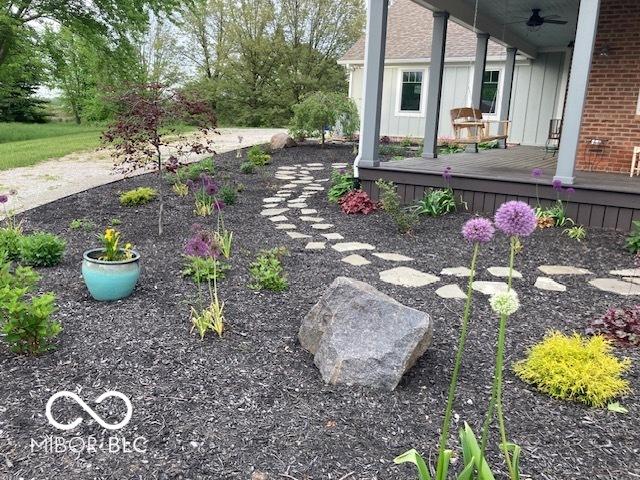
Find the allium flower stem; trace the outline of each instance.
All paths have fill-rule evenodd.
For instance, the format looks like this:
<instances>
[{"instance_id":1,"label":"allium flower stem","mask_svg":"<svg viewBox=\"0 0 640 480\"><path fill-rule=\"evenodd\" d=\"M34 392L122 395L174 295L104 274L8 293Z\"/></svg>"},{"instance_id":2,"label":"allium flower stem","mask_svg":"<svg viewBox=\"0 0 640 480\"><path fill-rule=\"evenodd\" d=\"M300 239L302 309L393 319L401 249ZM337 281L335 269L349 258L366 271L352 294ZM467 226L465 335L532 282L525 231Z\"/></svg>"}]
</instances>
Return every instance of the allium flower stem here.
<instances>
[{"instance_id":1,"label":"allium flower stem","mask_svg":"<svg viewBox=\"0 0 640 480\"><path fill-rule=\"evenodd\" d=\"M507 437L504 419L502 401L503 373L506 338L506 328L508 315L500 315L494 379L492 387L492 394L483 427L481 442L481 455L484 459L490 424L492 423L494 415L494 410L497 410L497 414L500 434L501 438L501 448L504 454L509 471L510 477L513 480L516 478L511 461L507 445ZM509 271L507 283L508 285L508 290L511 290L516 252L519 244L518 237L512 236L510 242Z\"/></svg>"},{"instance_id":2,"label":"allium flower stem","mask_svg":"<svg viewBox=\"0 0 640 480\"><path fill-rule=\"evenodd\" d=\"M455 358L454 366L449 387L447 403L441 433L439 445L439 457L441 457L445 451L448 438L453 407L462 358L468 331L469 320L471 312L473 292L472 288L476 270L477 259L480 247L480 242L474 242L473 253L470 268L470 273L467 288L467 293L458 345Z\"/></svg>"}]
</instances>

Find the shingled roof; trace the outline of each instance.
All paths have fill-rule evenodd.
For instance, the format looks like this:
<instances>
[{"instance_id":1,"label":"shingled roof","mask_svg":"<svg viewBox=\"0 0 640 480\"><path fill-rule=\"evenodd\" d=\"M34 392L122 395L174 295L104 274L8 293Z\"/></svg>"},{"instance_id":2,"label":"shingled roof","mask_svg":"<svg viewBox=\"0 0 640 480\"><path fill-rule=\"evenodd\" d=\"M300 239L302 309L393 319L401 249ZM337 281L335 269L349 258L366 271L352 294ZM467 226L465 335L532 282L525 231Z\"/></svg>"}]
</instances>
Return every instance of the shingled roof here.
<instances>
[{"instance_id":1,"label":"shingled roof","mask_svg":"<svg viewBox=\"0 0 640 480\"><path fill-rule=\"evenodd\" d=\"M400 59L404 60L415 59L430 59L433 21L433 15L431 11L417 4L411 0L395 0L389 8L385 56L386 60ZM476 36L472 31L451 21L448 24L445 58L467 58L475 56ZM340 58L341 62L358 61L364 61L365 36L364 35ZM490 40L487 53L488 57L505 57L505 51L503 47Z\"/></svg>"}]
</instances>

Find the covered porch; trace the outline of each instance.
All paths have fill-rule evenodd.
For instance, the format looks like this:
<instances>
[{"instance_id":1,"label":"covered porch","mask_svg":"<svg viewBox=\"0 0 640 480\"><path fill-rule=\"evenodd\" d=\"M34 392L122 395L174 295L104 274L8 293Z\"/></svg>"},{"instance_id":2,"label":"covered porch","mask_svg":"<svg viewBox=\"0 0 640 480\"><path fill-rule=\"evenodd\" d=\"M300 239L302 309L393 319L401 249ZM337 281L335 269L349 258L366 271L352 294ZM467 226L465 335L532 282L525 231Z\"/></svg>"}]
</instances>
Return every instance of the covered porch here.
<instances>
[{"instance_id":1,"label":"covered porch","mask_svg":"<svg viewBox=\"0 0 640 480\"><path fill-rule=\"evenodd\" d=\"M580 224L591 227L616 229L628 232L632 221L640 219L640 191L637 177L609 173L591 172L581 172L575 179L573 193L555 191L551 185L556 171L557 157L539 147L525 146L511 146L506 149L493 149L472 153L467 152L444 155L426 161L422 158L408 158L397 160L380 161L377 167L361 167L359 173L362 186L374 199L379 195L374 181L381 179L393 181L404 203L410 203L423 197L425 190L432 188L442 188L445 184L441 173L450 166L453 177L450 183L458 198L462 198L469 210L491 214L497 206L508 200L523 200L532 205L549 205L560 198L565 202L569 216ZM541 169L539 176L533 176L534 169Z\"/></svg>"}]
</instances>

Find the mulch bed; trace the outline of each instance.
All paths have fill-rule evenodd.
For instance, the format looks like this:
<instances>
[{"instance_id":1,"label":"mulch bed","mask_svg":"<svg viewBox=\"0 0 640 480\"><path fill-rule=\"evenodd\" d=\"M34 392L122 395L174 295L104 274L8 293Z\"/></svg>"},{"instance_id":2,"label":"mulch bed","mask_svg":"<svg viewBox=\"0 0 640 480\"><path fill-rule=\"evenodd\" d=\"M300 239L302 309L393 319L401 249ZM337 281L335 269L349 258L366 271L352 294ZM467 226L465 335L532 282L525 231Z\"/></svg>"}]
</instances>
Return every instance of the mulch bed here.
<instances>
[{"instance_id":1,"label":"mulch bed","mask_svg":"<svg viewBox=\"0 0 640 480\"><path fill-rule=\"evenodd\" d=\"M197 301L196 285L180 276L182 248L193 224L204 220L193 215L193 200L168 196L164 234L160 239L156 232L156 204L135 208L119 206L118 192L156 182L149 174L99 187L40 207L21 215L28 230L49 230L65 237L69 243L62 265L42 270L42 290L53 290L59 299L57 316L64 328L54 351L35 358L16 356L0 343L0 478L51 479L249 479L254 471L266 472L270 478L321 479L415 479L413 468L393 465L392 459L412 446L434 458L462 309L461 301L437 298L434 290L446 281L413 290L380 282L377 272L399 265L369 256L373 264L357 268L338 261L344 255L332 250L304 251L305 240L293 240L260 213L263 197L272 195L284 182L273 178L277 165L352 160L351 146L304 146L275 153L272 164L253 175L242 175L234 152L217 157L220 174L245 185L237 204L224 210L226 225L234 232L235 250L230 273L220 284L229 326L222 340L211 334L202 341L190 332L189 307ZM401 302L431 314L435 322L434 343L394 392L324 384L309 354L299 346L296 336L301 320L335 277L343 275L366 281ZM506 373L505 400L509 437L523 448L522 471L532 479L631 479L639 476L640 426L636 417L640 404L635 393L620 401L630 412L624 415L551 399L521 382L509 369ZM516 262L525 279L515 281L524 307L511 319L508 334L508 365L517 360L550 329L583 331L589 320L626 300L591 288L583 278L561 277L569 289L566 293L543 292L533 288L538 264L564 264L585 267L602 276L612 268L630 268L633 260L623 249L624 237L616 232L591 230L582 245L551 229L534 233ZM327 202L323 191L307 202L349 241L371 242L381 251L397 252L416 258L406 265L437 275L441 268L468 265L469 250L458 234L468 214L460 213L437 219L424 219L411 237L398 235L383 213L348 217ZM143 257L143 273L134 295L120 302L102 303L91 300L80 275L81 252L96 245L95 232L71 231L68 224L75 218L87 218L104 227L113 218L121 219L123 236L136 244ZM479 432L492 377L496 322L483 295L478 295L456 405L459 422L467 421ZM116 399L96 407L93 400L107 389L119 390L130 397L134 408L131 422L122 431L106 433L70 400L55 404L58 421L86 417L79 427L66 434L53 429L45 420L45 403L54 392L81 389L79 395L104 418L117 423L122 417L122 404ZM49 435L103 438L115 434L131 439L145 436L147 453L48 453L31 450L30 441ZM285 294L249 290L248 265L259 249L287 245L291 254L283 259L291 287ZM481 268L506 264L507 242L504 238L483 249ZM628 377L635 391L640 385L637 350L621 349L617 352L635 360ZM492 438L491 463L504 475L495 432ZM296 220L299 231L320 235ZM313 173L317 178L329 177L329 168ZM493 280L485 271L478 279Z\"/></svg>"}]
</instances>

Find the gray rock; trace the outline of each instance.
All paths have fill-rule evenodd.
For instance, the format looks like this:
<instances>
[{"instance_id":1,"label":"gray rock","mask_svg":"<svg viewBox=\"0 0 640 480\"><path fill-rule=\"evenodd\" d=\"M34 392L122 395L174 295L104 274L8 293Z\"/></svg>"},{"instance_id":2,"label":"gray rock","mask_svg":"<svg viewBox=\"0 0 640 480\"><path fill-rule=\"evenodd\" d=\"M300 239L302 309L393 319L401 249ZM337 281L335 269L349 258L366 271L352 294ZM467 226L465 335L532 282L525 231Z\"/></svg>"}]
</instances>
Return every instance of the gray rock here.
<instances>
[{"instance_id":1,"label":"gray rock","mask_svg":"<svg viewBox=\"0 0 640 480\"><path fill-rule=\"evenodd\" d=\"M272 136L270 142L270 149L273 151L285 148L292 147L296 146L296 142L289 136L285 133L279 133Z\"/></svg>"},{"instance_id":2,"label":"gray rock","mask_svg":"<svg viewBox=\"0 0 640 480\"><path fill-rule=\"evenodd\" d=\"M368 284L345 277L337 277L304 319L298 334L301 345L314 355L314 361L326 383L334 384L361 385L393 390L400 381L402 376L426 350L432 341L433 324L429 315L401 304Z\"/></svg>"}]
</instances>

